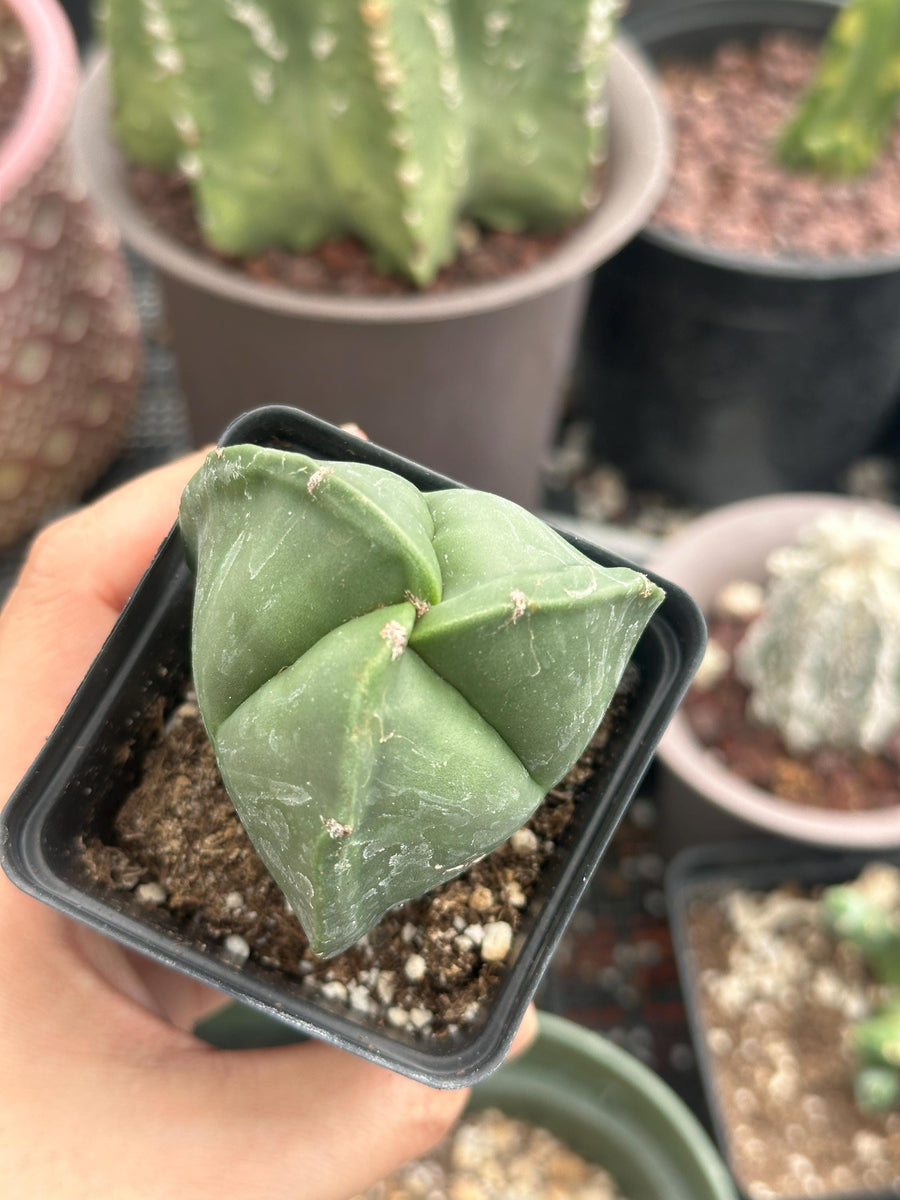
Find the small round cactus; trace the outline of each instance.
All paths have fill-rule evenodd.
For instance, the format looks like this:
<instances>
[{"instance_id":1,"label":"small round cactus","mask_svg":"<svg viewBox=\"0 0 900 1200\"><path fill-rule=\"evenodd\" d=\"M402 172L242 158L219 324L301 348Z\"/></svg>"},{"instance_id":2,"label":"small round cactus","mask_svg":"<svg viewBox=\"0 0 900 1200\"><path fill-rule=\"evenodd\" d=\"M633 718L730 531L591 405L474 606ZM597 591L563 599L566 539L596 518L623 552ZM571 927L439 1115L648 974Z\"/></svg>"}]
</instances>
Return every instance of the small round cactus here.
<instances>
[{"instance_id":1,"label":"small round cactus","mask_svg":"<svg viewBox=\"0 0 900 1200\"><path fill-rule=\"evenodd\" d=\"M882 1111L900 1106L900 984L900 871L895 864L874 862L867 865L855 881L827 888L822 895L823 914L833 933L854 946L883 990L883 1001L872 1014L853 1024L851 1042L859 1062L854 1081L854 1093L857 1104L865 1112Z\"/></svg>"},{"instance_id":2,"label":"small round cactus","mask_svg":"<svg viewBox=\"0 0 900 1200\"><path fill-rule=\"evenodd\" d=\"M900 728L900 525L859 511L849 516L826 516L802 533L796 545L776 550L767 563L772 578L762 614L750 627L736 654L737 671L750 690L749 713L761 723L776 726L790 751L801 754L825 745L879 753Z\"/></svg>"},{"instance_id":3,"label":"small round cactus","mask_svg":"<svg viewBox=\"0 0 900 1200\"><path fill-rule=\"evenodd\" d=\"M394 473L352 462L317 463L303 455L248 445L213 452L185 491L179 518L196 579L192 660L198 701L228 792L252 841L296 913L315 953L328 958L358 940L391 907L449 880L513 834L581 754L601 720L640 635L664 594L640 573L595 565L534 516L495 495L459 489L425 494Z\"/></svg>"}]
</instances>

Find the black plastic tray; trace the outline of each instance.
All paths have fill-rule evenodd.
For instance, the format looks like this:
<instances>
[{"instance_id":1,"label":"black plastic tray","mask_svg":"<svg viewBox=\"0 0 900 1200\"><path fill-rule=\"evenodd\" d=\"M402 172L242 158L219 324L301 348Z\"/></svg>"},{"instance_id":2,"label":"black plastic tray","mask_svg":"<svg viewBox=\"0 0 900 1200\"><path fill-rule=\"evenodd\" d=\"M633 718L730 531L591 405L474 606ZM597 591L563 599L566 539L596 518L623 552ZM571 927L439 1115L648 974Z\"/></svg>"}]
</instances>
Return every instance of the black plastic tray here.
<instances>
[{"instance_id":1,"label":"black plastic tray","mask_svg":"<svg viewBox=\"0 0 900 1200\"><path fill-rule=\"evenodd\" d=\"M727 1123L720 1105L701 1010L700 993L689 940L688 911L692 901L738 888L764 892L790 881L807 888L837 884L854 880L867 864L878 860L900 864L898 851L842 853L824 851L773 838L761 838L690 848L679 853L673 860L666 874L666 893L675 956L697 1064L713 1130L720 1151L734 1176ZM898 1200L900 1190L888 1188L855 1192L823 1192L820 1200ZM749 1199L735 1175L741 1200ZM804 1200L799 1193L795 1196L781 1196L779 1200Z\"/></svg>"},{"instance_id":2,"label":"black plastic tray","mask_svg":"<svg viewBox=\"0 0 900 1200\"><path fill-rule=\"evenodd\" d=\"M578 809L555 864L525 917L522 944L480 1026L435 1042L377 1026L373 1020L304 995L299 981L249 961L242 969L223 960L221 948L192 941L162 914L149 913L128 897L97 894L78 871L77 838L99 834L108 827L139 770L116 762L123 743L139 742L148 712L161 695L168 706L175 706L190 672L189 637L193 583L176 529L168 536L57 727L0 818L0 862L12 880L29 893L119 941L306 1032L436 1087L460 1087L485 1077L500 1064L562 934L698 664L705 642L705 626L695 603L677 587L660 580L668 595L653 617L634 655L641 681L624 728L615 737L610 767ZM450 481L295 409L267 408L247 414L228 427L222 444L248 442L301 450L321 459L353 459L393 469L426 491L455 485ZM575 537L571 543L601 564L629 565Z\"/></svg>"}]
</instances>

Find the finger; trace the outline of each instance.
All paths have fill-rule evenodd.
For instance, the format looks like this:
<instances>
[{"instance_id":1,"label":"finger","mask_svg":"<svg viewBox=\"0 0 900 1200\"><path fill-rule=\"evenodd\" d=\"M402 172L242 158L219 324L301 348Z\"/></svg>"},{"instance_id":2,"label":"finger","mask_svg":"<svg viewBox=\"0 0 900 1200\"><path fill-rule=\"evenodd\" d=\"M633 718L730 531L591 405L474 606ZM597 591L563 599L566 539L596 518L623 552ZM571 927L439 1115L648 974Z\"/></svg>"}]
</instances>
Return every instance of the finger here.
<instances>
[{"instance_id":1,"label":"finger","mask_svg":"<svg viewBox=\"0 0 900 1200\"><path fill-rule=\"evenodd\" d=\"M365 441L370 440L365 431L357 424L353 422L347 422L340 425L341 430Z\"/></svg>"},{"instance_id":2,"label":"finger","mask_svg":"<svg viewBox=\"0 0 900 1200\"><path fill-rule=\"evenodd\" d=\"M538 1017L536 1008L534 1004L530 1004L527 1009L510 1049L508 1058L513 1059L524 1053L533 1043L538 1033Z\"/></svg>"},{"instance_id":3,"label":"finger","mask_svg":"<svg viewBox=\"0 0 900 1200\"><path fill-rule=\"evenodd\" d=\"M259 1159L243 1161L248 1177L236 1182L232 1171L220 1185L234 1189L232 1194L268 1200L295 1200L297 1178L307 1181L303 1195L320 1200L344 1200L349 1195L359 1193L407 1161L432 1149L444 1137L460 1114L469 1095L466 1090L436 1091L317 1042L304 1046L261 1051L223 1052L199 1056L177 1054L168 1083L188 1112L202 1113L203 1130L193 1141L204 1145L209 1169L214 1171L215 1145L224 1127L235 1123L234 1109L243 1105L243 1120L253 1119L241 1132L233 1131L246 1148L262 1140ZM533 1004L527 1010L510 1052L512 1057L523 1052L535 1038L538 1022ZM303 1106L301 1096L316 1097L313 1105ZM194 1093L185 1096L185 1074ZM353 1155L346 1154L348 1139L352 1139Z\"/></svg>"},{"instance_id":4,"label":"finger","mask_svg":"<svg viewBox=\"0 0 900 1200\"><path fill-rule=\"evenodd\" d=\"M0 728L8 734L0 759L0 799L5 798L30 764L102 645L120 611L176 517L181 491L205 455L198 453L142 476L84 509L48 527L36 538L15 588L0 615Z\"/></svg>"},{"instance_id":5,"label":"finger","mask_svg":"<svg viewBox=\"0 0 900 1200\"><path fill-rule=\"evenodd\" d=\"M468 1098L465 1090L437 1091L321 1043L259 1051L176 1053L167 1065L164 1107L169 1125L182 1130L192 1146L192 1165L209 1190L197 1195L234 1195L249 1200L296 1200L298 1194L316 1200L342 1200L370 1186L408 1160L430 1150L449 1131ZM222 1146L242 1146L239 1163L232 1156L223 1171Z\"/></svg>"}]
</instances>

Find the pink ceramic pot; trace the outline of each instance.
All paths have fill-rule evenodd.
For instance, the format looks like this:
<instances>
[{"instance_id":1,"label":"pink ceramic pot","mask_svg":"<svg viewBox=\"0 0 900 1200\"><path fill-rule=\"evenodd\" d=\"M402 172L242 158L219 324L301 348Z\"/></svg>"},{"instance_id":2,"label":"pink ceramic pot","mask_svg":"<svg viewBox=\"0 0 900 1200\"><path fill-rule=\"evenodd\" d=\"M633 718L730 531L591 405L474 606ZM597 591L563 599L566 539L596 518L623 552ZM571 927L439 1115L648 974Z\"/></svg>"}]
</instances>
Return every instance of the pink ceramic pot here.
<instances>
[{"instance_id":1,"label":"pink ceramic pot","mask_svg":"<svg viewBox=\"0 0 900 1200\"><path fill-rule=\"evenodd\" d=\"M140 350L138 323L128 292L127 274L114 229L94 212L73 172L66 140L78 82L78 58L68 23L54 0L5 0L25 35L30 51L30 75L19 111L0 144L0 545L7 545L33 527L46 512L80 495L111 461L122 444L137 390Z\"/></svg>"},{"instance_id":2,"label":"pink ceramic pot","mask_svg":"<svg viewBox=\"0 0 900 1200\"><path fill-rule=\"evenodd\" d=\"M682 709L670 724L658 750L663 769L660 791L665 844L669 852L693 843L752 833L760 828L785 837L837 848L885 848L900 845L900 806L866 813L843 813L804 807L779 798L737 777L695 738ZM793 541L798 531L825 513L867 508L900 523L900 510L839 496L798 493L763 497L723 507L689 524L664 545L648 566L687 589L703 611L708 613L720 588L733 579L766 580L765 562L771 550Z\"/></svg>"}]
</instances>

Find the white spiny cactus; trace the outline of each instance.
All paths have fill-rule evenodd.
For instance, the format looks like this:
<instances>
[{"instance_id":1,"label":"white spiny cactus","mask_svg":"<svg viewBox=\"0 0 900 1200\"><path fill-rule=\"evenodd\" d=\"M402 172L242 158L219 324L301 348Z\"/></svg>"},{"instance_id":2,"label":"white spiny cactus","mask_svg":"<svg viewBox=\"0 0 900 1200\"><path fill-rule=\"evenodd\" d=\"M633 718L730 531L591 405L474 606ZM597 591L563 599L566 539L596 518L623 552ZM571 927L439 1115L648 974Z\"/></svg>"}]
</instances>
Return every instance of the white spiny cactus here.
<instances>
[{"instance_id":1,"label":"white spiny cactus","mask_svg":"<svg viewBox=\"0 0 900 1200\"><path fill-rule=\"evenodd\" d=\"M757 721L777 727L790 751L801 753L826 745L878 753L900 728L900 524L861 511L850 515L829 515L802 532L796 544L774 551L767 564L772 577L763 613L751 626L736 655L738 673L751 690L749 711Z\"/></svg>"}]
</instances>

